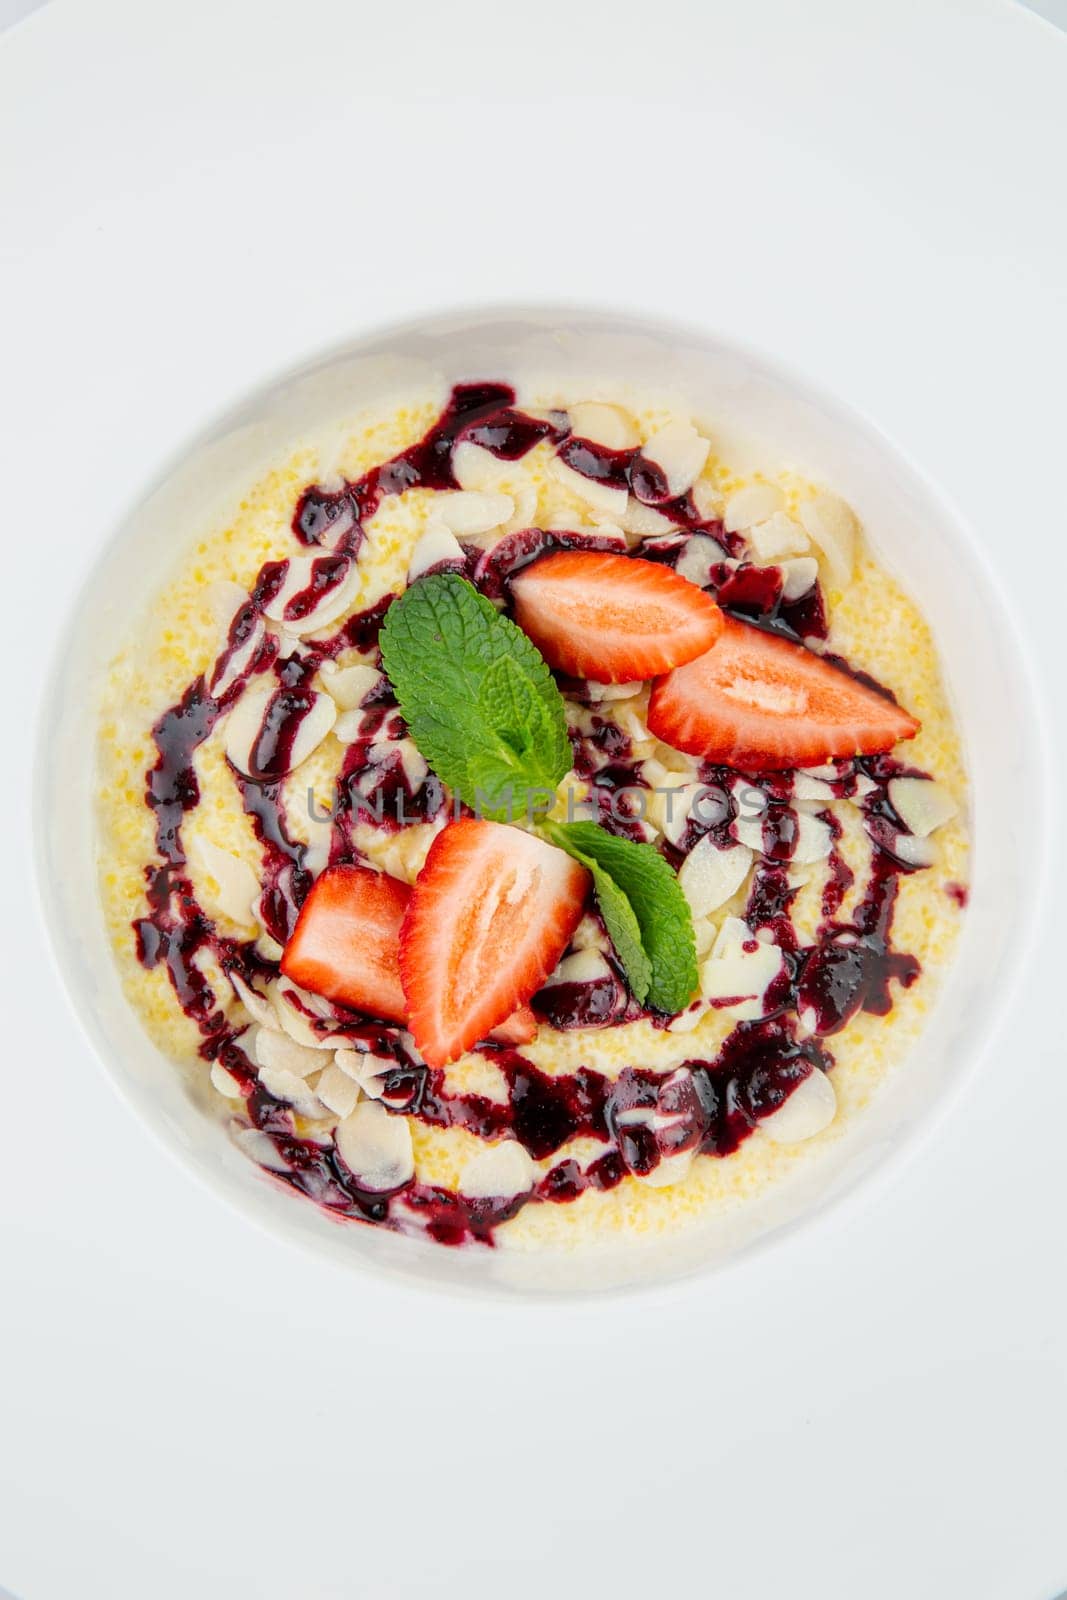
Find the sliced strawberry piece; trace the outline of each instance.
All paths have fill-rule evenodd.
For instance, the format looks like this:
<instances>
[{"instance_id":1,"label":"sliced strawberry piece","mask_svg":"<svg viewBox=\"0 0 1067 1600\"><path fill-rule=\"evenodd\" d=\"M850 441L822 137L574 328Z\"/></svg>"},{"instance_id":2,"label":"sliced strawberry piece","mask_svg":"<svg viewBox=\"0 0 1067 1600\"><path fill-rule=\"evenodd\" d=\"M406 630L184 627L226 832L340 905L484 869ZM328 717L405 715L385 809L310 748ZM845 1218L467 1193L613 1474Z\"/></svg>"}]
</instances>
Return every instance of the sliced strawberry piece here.
<instances>
[{"instance_id":1,"label":"sliced strawberry piece","mask_svg":"<svg viewBox=\"0 0 1067 1600\"><path fill-rule=\"evenodd\" d=\"M512 580L515 619L552 667L575 676L602 682L623 682L648 679L699 656L713 644L722 628L722 612L705 592L664 565L617 554L563 550L534 562Z\"/></svg>"},{"instance_id":2,"label":"sliced strawberry piece","mask_svg":"<svg viewBox=\"0 0 1067 1600\"><path fill-rule=\"evenodd\" d=\"M747 771L773 770L820 764L828 760L889 751L898 741L915 736L921 724L906 711L803 646L727 617L720 637L708 652L656 681L651 694L647 721L651 733L674 748Z\"/></svg>"},{"instance_id":3,"label":"sliced strawberry piece","mask_svg":"<svg viewBox=\"0 0 1067 1600\"><path fill-rule=\"evenodd\" d=\"M529 1005L522 1005L502 1023L493 1029L488 1038L495 1043L512 1046L519 1046L530 1042L536 1035L538 1028L538 1020Z\"/></svg>"},{"instance_id":4,"label":"sliced strawberry piece","mask_svg":"<svg viewBox=\"0 0 1067 1600\"><path fill-rule=\"evenodd\" d=\"M557 964L580 919L590 884L589 872L557 848L517 828L482 820L460 819L449 824L434 841L415 886L401 932L400 968L409 1011L409 1026L422 1055L430 1066L440 1067L462 1055L525 1004Z\"/></svg>"},{"instance_id":5,"label":"sliced strawberry piece","mask_svg":"<svg viewBox=\"0 0 1067 1600\"><path fill-rule=\"evenodd\" d=\"M390 1021L406 1022L407 1012L398 964L399 931L412 892L407 885L385 874L355 864L342 864L326 869L315 882L302 907L280 963L282 972L301 987L350 1007Z\"/></svg>"}]
</instances>

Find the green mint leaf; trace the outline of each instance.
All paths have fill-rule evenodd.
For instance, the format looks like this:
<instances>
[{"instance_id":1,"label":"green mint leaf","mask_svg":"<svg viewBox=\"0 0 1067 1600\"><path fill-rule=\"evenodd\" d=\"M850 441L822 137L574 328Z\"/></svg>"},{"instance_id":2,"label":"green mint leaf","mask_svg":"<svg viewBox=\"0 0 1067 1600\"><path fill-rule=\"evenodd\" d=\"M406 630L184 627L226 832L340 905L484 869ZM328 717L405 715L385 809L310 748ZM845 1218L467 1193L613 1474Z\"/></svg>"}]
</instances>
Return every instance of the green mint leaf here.
<instances>
[{"instance_id":1,"label":"green mint leaf","mask_svg":"<svg viewBox=\"0 0 1067 1600\"><path fill-rule=\"evenodd\" d=\"M598 905L636 1000L668 1013L679 1013L692 999L698 980L694 934L689 907L673 869L652 845L635 843L611 834L594 822L542 825L547 837L593 872Z\"/></svg>"},{"instance_id":2,"label":"green mint leaf","mask_svg":"<svg viewBox=\"0 0 1067 1600\"><path fill-rule=\"evenodd\" d=\"M380 639L383 663L417 747L445 785L481 815L497 820L520 820L554 791L572 764L563 700L543 658L525 634L464 579L452 573L432 574L409 587L388 609Z\"/></svg>"}]
</instances>

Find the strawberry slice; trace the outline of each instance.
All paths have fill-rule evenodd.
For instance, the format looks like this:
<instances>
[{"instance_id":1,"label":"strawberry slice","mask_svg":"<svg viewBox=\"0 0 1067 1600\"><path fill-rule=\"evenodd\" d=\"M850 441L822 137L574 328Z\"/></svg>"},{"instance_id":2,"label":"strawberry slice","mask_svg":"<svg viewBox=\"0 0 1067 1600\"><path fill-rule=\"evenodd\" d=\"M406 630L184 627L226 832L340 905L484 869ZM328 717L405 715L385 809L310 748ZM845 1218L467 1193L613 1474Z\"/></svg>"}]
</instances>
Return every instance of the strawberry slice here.
<instances>
[{"instance_id":1,"label":"strawberry slice","mask_svg":"<svg viewBox=\"0 0 1067 1600\"><path fill-rule=\"evenodd\" d=\"M377 1017L403 1023L408 1015L397 962L400 928L412 892L407 885L383 873L353 864L339 864L325 870L316 880L303 905L281 960L281 971L294 982L316 994Z\"/></svg>"},{"instance_id":2,"label":"strawberry slice","mask_svg":"<svg viewBox=\"0 0 1067 1600\"><path fill-rule=\"evenodd\" d=\"M652 678L699 656L713 644L722 628L722 612L704 591L662 564L611 553L568 550L550 554L520 572L511 582L515 619L554 669L599 682L624 682Z\"/></svg>"},{"instance_id":3,"label":"strawberry slice","mask_svg":"<svg viewBox=\"0 0 1067 1600\"><path fill-rule=\"evenodd\" d=\"M407 1007L400 978L399 957L400 928L411 896L410 886L385 874L360 866L343 864L327 869L316 881L303 906L280 963L282 972L303 988L347 1006L394 1022L407 1023ZM516 1046L531 1042L539 1024L530 1007L521 1006L488 1035L495 1043Z\"/></svg>"},{"instance_id":4,"label":"strawberry slice","mask_svg":"<svg viewBox=\"0 0 1067 1600\"><path fill-rule=\"evenodd\" d=\"M409 1026L422 1055L429 1065L439 1068L463 1054L526 1003L557 964L580 919L590 883L589 872L557 848L512 826L472 819L452 821L435 839L416 883L401 931L400 968L409 1010Z\"/></svg>"},{"instance_id":5,"label":"strawberry slice","mask_svg":"<svg viewBox=\"0 0 1067 1600\"><path fill-rule=\"evenodd\" d=\"M704 655L658 679L652 689L647 720L650 731L674 748L744 770L773 770L820 764L831 759L886 752L917 733L921 724L900 707L799 644L727 617L720 638Z\"/></svg>"}]
</instances>

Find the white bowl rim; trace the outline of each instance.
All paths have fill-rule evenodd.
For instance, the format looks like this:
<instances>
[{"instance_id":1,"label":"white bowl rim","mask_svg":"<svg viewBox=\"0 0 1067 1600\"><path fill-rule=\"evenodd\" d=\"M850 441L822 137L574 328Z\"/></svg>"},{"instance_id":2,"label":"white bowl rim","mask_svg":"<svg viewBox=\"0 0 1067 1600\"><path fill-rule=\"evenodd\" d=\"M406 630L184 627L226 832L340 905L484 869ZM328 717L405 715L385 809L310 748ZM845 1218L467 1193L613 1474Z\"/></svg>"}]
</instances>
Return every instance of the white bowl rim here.
<instances>
[{"instance_id":1,"label":"white bowl rim","mask_svg":"<svg viewBox=\"0 0 1067 1600\"><path fill-rule=\"evenodd\" d=\"M714 1275L748 1269L774 1256L795 1232L851 1225L859 1199L880 1195L935 1138L1005 1027L1052 896L1053 745L1051 708L1019 612L995 581L995 567L983 542L975 537L959 507L928 472L872 417L762 346L702 319L700 325L643 308L602 303L596 307L548 296L534 304L498 299L473 305L457 302L358 330L324 343L225 402L150 469L124 497L124 511L101 531L51 641L37 716L32 763L33 873L46 940L67 1003L101 1071L122 1102L185 1173L268 1236L400 1290L519 1305L546 1302L664 1297L705 1288ZM444 1277L397 1270L353 1249L339 1256L326 1232L310 1236L280 1216L268 1218L256 1183L237 1183L197 1158L165 1124L140 1106L132 1084L110 1060L74 991L56 889L47 857L47 737L63 678L68 644L82 593L124 527L180 467L269 394L344 359L422 331L432 334L454 324L483 328L503 321L543 326L563 321L594 330L624 326L635 332L716 345L781 382L800 399L812 400L886 457L895 459L938 510L970 565L977 569L1024 690L1032 728L1030 751L1034 779L1033 895L1006 962L998 968L998 990L985 1038L958 1063L917 1126L912 1126L837 1192L727 1254L670 1276L588 1287L523 1287L482 1278ZM249 1161L252 1179L263 1177ZM313 1204L293 1194L294 1204Z\"/></svg>"}]
</instances>

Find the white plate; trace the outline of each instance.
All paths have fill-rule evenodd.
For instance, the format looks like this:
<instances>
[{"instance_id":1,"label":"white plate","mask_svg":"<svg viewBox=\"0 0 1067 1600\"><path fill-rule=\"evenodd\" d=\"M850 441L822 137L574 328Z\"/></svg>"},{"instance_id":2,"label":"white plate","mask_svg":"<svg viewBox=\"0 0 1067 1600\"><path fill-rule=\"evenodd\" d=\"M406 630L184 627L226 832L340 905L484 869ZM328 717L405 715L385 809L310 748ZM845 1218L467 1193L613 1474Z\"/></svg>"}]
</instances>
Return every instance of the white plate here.
<instances>
[{"instance_id":1,"label":"white plate","mask_svg":"<svg viewBox=\"0 0 1067 1600\"><path fill-rule=\"evenodd\" d=\"M972 1083L897 1181L731 1273L651 1296L573 1308L464 1304L353 1276L255 1231L162 1158L107 1089L68 1014L31 905L26 768L46 652L64 609L108 536L179 445L242 394L335 341L445 304L576 302L673 316L760 351L871 417L957 508L1049 683L1062 678L1062 209L1055 204L1065 128L1064 41L1008 5L665 4L649 8L334 5L319 0L279 13L238 0L166 11L112 2L45 9L0 44L0 147L19 153L0 176L0 227L12 247L3 303L9 782L3 971L9 982L2 1175L5 1282L0 1520L0 1584L31 1600L70 1595L401 1595L435 1582L442 1593L540 1595L564 1581L633 1595L668 1581L716 1584L734 1597L1054 1594L1067 1580L1062 1543L1065 1290L1057 1262L1067 1190L1067 1084L1058 1024L1060 930L1049 912L1023 986Z\"/></svg>"}]
</instances>

